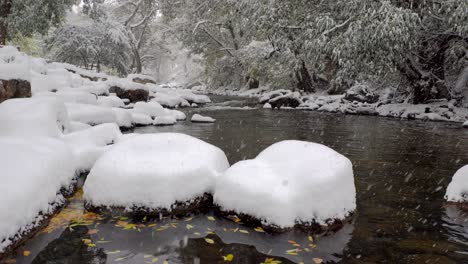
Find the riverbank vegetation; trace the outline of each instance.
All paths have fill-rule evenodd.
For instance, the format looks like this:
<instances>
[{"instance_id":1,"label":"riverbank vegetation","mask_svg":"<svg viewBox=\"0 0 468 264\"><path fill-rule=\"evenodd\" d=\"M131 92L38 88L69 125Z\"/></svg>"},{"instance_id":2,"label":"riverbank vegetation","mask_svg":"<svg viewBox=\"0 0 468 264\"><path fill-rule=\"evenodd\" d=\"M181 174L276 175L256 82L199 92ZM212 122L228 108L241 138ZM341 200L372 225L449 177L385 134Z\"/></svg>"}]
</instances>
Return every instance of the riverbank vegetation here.
<instances>
[{"instance_id":1,"label":"riverbank vegetation","mask_svg":"<svg viewBox=\"0 0 468 264\"><path fill-rule=\"evenodd\" d=\"M266 87L273 89L287 89L311 93L341 94L357 84L365 83L377 90L392 88L397 92L397 99L419 104L441 99L453 100L460 106L466 105L468 74L468 2L455 0L443 1L432 0L352 1L310 1L302 0L288 1L268 0L256 1L244 0L240 1L188 0L174 2L165 0L118 1L86 0L79 6L73 6L74 11L68 17L65 24L54 29L42 40L43 55L55 60L71 63L88 69L105 70L120 75L145 72L155 75L159 81L176 81L186 84L201 83L211 88L225 87L232 89ZM55 5L53 20L36 31L44 34L44 26L56 25L57 18L63 17L63 7L67 5L67 0ZM15 19L10 24L11 33L6 37L31 36L30 32L17 29ZM14 12L6 18L14 17Z\"/></svg>"}]
</instances>

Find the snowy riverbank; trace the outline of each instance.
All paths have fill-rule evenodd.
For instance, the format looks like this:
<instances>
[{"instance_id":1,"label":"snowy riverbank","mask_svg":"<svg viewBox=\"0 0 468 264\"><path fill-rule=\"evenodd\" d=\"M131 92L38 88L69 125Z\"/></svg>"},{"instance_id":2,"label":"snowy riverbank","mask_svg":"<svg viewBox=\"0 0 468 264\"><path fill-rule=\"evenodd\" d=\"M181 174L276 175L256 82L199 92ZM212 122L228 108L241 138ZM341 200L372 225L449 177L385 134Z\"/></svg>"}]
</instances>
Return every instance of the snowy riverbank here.
<instances>
[{"instance_id":1,"label":"snowy riverbank","mask_svg":"<svg viewBox=\"0 0 468 264\"><path fill-rule=\"evenodd\" d=\"M390 89L378 92L374 92L368 87L359 85L349 90L346 94L340 95L329 95L324 93L308 94L301 93L288 90L272 90L267 87L247 90L233 90L229 89L207 90L204 86L194 87L195 90L209 94L233 96L257 98L260 105L266 109L293 109L307 111L315 111L359 115L370 115L397 118L411 120L423 120L440 121L461 123L468 122L468 108L455 107L454 102L450 102L446 100L435 101L427 104L413 104L406 102L398 102L394 97L394 91ZM468 127L468 124L463 125Z\"/></svg>"}]
</instances>

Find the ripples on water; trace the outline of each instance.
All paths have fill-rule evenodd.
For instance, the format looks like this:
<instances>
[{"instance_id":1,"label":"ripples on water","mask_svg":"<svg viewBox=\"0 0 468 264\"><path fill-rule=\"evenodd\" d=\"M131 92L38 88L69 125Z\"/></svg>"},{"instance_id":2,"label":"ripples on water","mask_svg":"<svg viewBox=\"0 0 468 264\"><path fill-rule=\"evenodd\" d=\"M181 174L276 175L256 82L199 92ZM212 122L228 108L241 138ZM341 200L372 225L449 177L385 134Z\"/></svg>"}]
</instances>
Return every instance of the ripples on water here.
<instances>
[{"instance_id":1,"label":"ripples on water","mask_svg":"<svg viewBox=\"0 0 468 264\"><path fill-rule=\"evenodd\" d=\"M137 231L116 227L116 219L109 218L96 221L90 226L80 226L73 231L60 229L47 234L39 234L18 251L17 263L99 263L157 263L163 263L166 259L171 263L223 263L222 255L234 254L234 263L259 263L271 257L284 263L297 262L313 263L320 260L345 263L468 263L468 213L456 207L445 205L443 198L447 186L456 170L468 163L468 131L460 129L458 124L411 121L373 117L348 116L313 112L257 110L218 110L201 109L194 111L218 119L216 124L191 124L188 120L171 127L148 127L135 129L134 133L177 132L189 134L213 144L224 150L232 164L241 160L255 157L261 150L278 141L289 139L305 140L325 144L350 158L354 165L358 207L353 222L336 234L317 237L311 244L307 234L292 232L273 236L246 228L232 222L219 219L211 221L204 216L194 216L188 223L185 219L156 221L157 226L150 228L148 222ZM82 243L82 238L95 240L104 239L110 243L97 243L95 247L88 247ZM302 248L297 256L286 251L295 248ZM97 234L88 235L89 229L99 229ZM163 225L170 227L162 232L156 230ZM28 257L21 256L24 250L32 252ZM214 244L206 243L205 235L213 240ZM170 225L175 222L176 229ZM238 231L245 230L248 234Z\"/></svg>"}]
</instances>

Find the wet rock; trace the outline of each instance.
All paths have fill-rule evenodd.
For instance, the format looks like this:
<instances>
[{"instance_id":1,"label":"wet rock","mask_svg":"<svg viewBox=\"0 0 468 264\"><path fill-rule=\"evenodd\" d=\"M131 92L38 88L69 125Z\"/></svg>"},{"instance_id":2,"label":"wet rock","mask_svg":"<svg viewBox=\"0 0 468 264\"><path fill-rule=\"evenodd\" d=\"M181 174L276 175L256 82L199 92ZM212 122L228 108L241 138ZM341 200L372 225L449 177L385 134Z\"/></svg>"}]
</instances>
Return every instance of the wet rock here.
<instances>
[{"instance_id":1,"label":"wet rock","mask_svg":"<svg viewBox=\"0 0 468 264\"><path fill-rule=\"evenodd\" d=\"M235 222L240 222L245 225L252 228L262 227L266 231L270 233L283 233L292 230L293 228L281 228L275 225L267 224L261 219L256 218L246 214L240 214L233 211L223 211L217 208L216 214L227 219L231 220ZM297 222L293 229L301 230L313 234L334 233L340 230L346 223L350 223L352 218L352 214L349 217L343 220L335 219L331 219L328 221L326 226L318 224L314 221L310 222Z\"/></svg>"},{"instance_id":2,"label":"wet rock","mask_svg":"<svg viewBox=\"0 0 468 264\"><path fill-rule=\"evenodd\" d=\"M132 81L137 83L145 85L146 84L155 84L157 83L153 80L149 78L137 77L136 77L132 79Z\"/></svg>"},{"instance_id":3,"label":"wet rock","mask_svg":"<svg viewBox=\"0 0 468 264\"><path fill-rule=\"evenodd\" d=\"M130 90L123 89L117 86L112 86L109 90L110 93L115 93L119 98L124 100L127 99L132 103L141 102L147 102L149 99L149 93L147 90L141 89L128 89Z\"/></svg>"},{"instance_id":4,"label":"wet rock","mask_svg":"<svg viewBox=\"0 0 468 264\"><path fill-rule=\"evenodd\" d=\"M72 229L66 228L60 236L49 244L35 257L31 263L35 264L46 263L107 263L107 254L105 253L103 248L94 247L90 247L83 242L83 239L91 239L90 235L87 234L89 230L87 226L77 226Z\"/></svg>"},{"instance_id":5,"label":"wet rock","mask_svg":"<svg viewBox=\"0 0 468 264\"><path fill-rule=\"evenodd\" d=\"M370 103L370 104L378 102L379 98L379 95L374 93L367 85L355 85L348 90L346 91L344 99L348 101L354 101L364 103Z\"/></svg>"},{"instance_id":6,"label":"wet rock","mask_svg":"<svg viewBox=\"0 0 468 264\"><path fill-rule=\"evenodd\" d=\"M268 100L268 103L272 106L273 110L275 108L279 109L282 107L287 107L296 108L300 106L303 102L300 97L300 94L296 92L292 93L290 93L274 97L272 99Z\"/></svg>"},{"instance_id":7,"label":"wet rock","mask_svg":"<svg viewBox=\"0 0 468 264\"><path fill-rule=\"evenodd\" d=\"M85 203L85 208L90 211L102 214L109 214L114 216L126 215L130 215L133 217L143 216L156 217L166 216L183 217L193 214L198 213L205 213L212 208L213 204L213 198L211 194L205 193L204 195L196 198L189 201L178 201L172 205L170 209L164 208L160 208L152 209L143 207L135 206L131 208L115 207L111 207L95 206L89 203Z\"/></svg>"},{"instance_id":8,"label":"wet rock","mask_svg":"<svg viewBox=\"0 0 468 264\"><path fill-rule=\"evenodd\" d=\"M187 245L180 248L180 261L183 263L228 263L221 256L231 254L233 255L233 259L231 263L264 263L265 259L272 258L278 263L287 264L295 262L282 257L269 256L258 251L255 246L233 243L226 244L217 235L210 235L206 238L213 240L213 245L206 242L205 238L188 239Z\"/></svg>"},{"instance_id":9,"label":"wet rock","mask_svg":"<svg viewBox=\"0 0 468 264\"><path fill-rule=\"evenodd\" d=\"M31 86L30 82L23 80L0 80L0 103L8 99L15 98L24 98L31 97Z\"/></svg>"}]
</instances>

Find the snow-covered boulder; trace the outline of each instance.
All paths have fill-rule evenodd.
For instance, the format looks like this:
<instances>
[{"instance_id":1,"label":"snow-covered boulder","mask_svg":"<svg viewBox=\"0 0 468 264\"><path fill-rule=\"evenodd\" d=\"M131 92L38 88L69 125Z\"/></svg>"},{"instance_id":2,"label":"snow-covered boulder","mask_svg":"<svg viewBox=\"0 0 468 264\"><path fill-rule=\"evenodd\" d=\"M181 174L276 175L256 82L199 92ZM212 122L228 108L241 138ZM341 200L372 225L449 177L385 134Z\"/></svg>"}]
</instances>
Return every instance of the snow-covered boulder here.
<instances>
[{"instance_id":1,"label":"snow-covered boulder","mask_svg":"<svg viewBox=\"0 0 468 264\"><path fill-rule=\"evenodd\" d=\"M464 128L468 128L468 121L465 121L462 126Z\"/></svg>"},{"instance_id":2,"label":"snow-covered boulder","mask_svg":"<svg viewBox=\"0 0 468 264\"><path fill-rule=\"evenodd\" d=\"M176 118L177 121L183 121L187 119L187 118L186 114L180 111L176 110L174 110L166 109L167 112L175 118Z\"/></svg>"},{"instance_id":3,"label":"snow-covered boulder","mask_svg":"<svg viewBox=\"0 0 468 264\"><path fill-rule=\"evenodd\" d=\"M152 123L156 126L168 126L176 124L177 122L176 118L173 116L159 116L154 119L154 123Z\"/></svg>"},{"instance_id":4,"label":"snow-covered boulder","mask_svg":"<svg viewBox=\"0 0 468 264\"><path fill-rule=\"evenodd\" d=\"M460 203L464 203L468 202L468 165L466 165L455 173L450 184L449 185L446 192L445 199L450 202Z\"/></svg>"},{"instance_id":5,"label":"snow-covered boulder","mask_svg":"<svg viewBox=\"0 0 468 264\"><path fill-rule=\"evenodd\" d=\"M194 114L191 119L191 122L198 123L212 123L216 122L216 119L210 118L212 117L204 116L203 116L199 114Z\"/></svg>"},{"instance_id":6,"label":"snow-covered boulder","mask_svg":"<svg viewBox=\"0 0 468 264\"><path fill-rule=\"evenodd\" d=\"M71 133L80 131L88 129L92 127L88 124L83 123L74 121L71 121L69 127L69 131L67 132Z\"/></svg>"},{"instance_id":7,"label":"snow-covered boulder","mask_svg":"<svg viewBox=\"0 0 468 264\"><path fill-rule=\"evenodd\" d=\"M217 181L214 197L214 202L219 205L224 212L232 213L246 219L253 217L261 221L266 227L281 228L290 228L296 225L322 227L347 218L356 209L356 195L352 165L350 160L333 150L323 145L299 141L284 141L273 145L262 152L254 159L239 162L226 171Z\"/></svg>"},{"instance_id":8,"label":"snow-covered boulder","mask_svg":"<svg viewBox=\"0 0 468 264\"><path fill-rule=\"evenodd\" d=\"M268 103L265 103L263 107L263 109L272 109L272 105Z\"/></svg>"},{"instance_id":9,"label":"snow-covered boulder","mask_svg":"<svg viewBox=\"0 0 468 264\"><path fill-rule=\"evenodd\" d=\"M40 226L47 217L54 213L65 201L61 191L62 187L69 188L75 176L75 158L72 151L66 144L59 140L50 138L23 139L7 137L0 137L0 166L1 170L0 177L0 254L16 243L23 237L29 235L33 229Z\"/></svg>"},{"instance_id":10,"label":"snow-covered boulder","mask_svg":"<svg viewBox=\"0 0 468 264\"><path fill-rule=\"evenodd\" d=\"M150 83L152 84L156 84L156 80L152 77L147 75L141 74L131 74L127 76L127 80L128 79L134 82L141 84L146 84Z\"/></svg>"},{"instance_id":11,"label":"snow-covered boulder","mask_svg":"<svg viewBox=\"0 0 468 264\"><path fill-rule=\"evenodd\" d=\"M133 127L133 121L132 114L131 110L127 109L119 108L111 108L114 113L116 116L117 124L120 128L125 129L129 129Z\"/></svg>"},{"instance_id":12,"label":"snow-covered boulder","mask_svg":"<svg viewBox=\"0 0 468 264\"><path fill-rule=\"evenodd\" d=\"M63 103L56 99L52 98L27 98L25 99L10 99L0 104L0 136L11 136L18 137L22 136L27 137L59 137L64 132L68 131L69 127L69 121L66 107Z\"/></svg>"},{"instance_id":13,"label":"snow-covered boulder","mask_svg":"<svg viewBox=\"0 0 468 264\"><path fill-rule=\"evenodd\" d=\"M117 117L115 113L112 109L106 107L102 107L93 105L72 103L65 103L69 114L70 120L88 124L93 125L101 124L106 123L117 123Z\"/></svg>"},{"instance_id":14,"label":"snow-covered boulder","mask_svg":"<svg viewBox=\"0 0 468 264\"><path fill-rule=\"evenodd\" d=\"M153 125L154 121L151 117L151 116L141 113L132 113L133 124L137 126L146 126Z\"/></svg>"},{"instance_id":15,"label":"snow-covered boulder","mask_svg":"<svg viewBox=\"0 0 468 264\"><path fill-rule=\"evenodd\" d=\"M176 94L170 94L166 93L158 92L153 95L154 98L150 100L158 103L165 107L171 108L184 107L190 106L189 102L178 95Z\"/></svg>"},{"instance_id":16,"label":"snow-covered boulder","mask_svg":"<svg viewBox=\"0 0 468 264\"><path fill-rule=\"evenodd\" d=\"M359 84L352 87L346 91L344 99L348 101L354 101L364 103L376 103L379 99L379 95L373 92L368 85L360 84Z\"/></svg>"},{"instance_id":17,"label":"snow-covered boulder","mask_svg":"<svg viewBox=\"0 0 468 264\"><path fill-rule=\"evenodd\" d=\"M69 134L63 135L63 140L71 146L77 158L77 169L81 172L85 172L89 171L96 161L104 152L108 150L110 145L117 143L122 135L119 128L116 124L104 124Z\"/></svg>"},{"instance_id":18,"label":"snow-covered boulder","mask_svg":"<svg viewBox=\"0 0 468 264\"><path fill-rule=\"evenodd\" d=\"M113 79L105 83L110 87L109 90L110 93L115 93L118 97L122 99L126 99L131 100L129 101L133 103L140 102L147 102L149 99L149 92L148 88L144 85L133 82L126 79Z\"/></svg>"},{"instance_id":19,"label":"snow-covered boulder","mask_svg":"<svg viewBox=\"0 0 468 264\"><path fill-rule=\"evenodd\" d=\"M121 107L125 107L125 104L123 100L118 97L114 95L109 95L111 96L100 96L97 100L98 105L105 107L109 107L113 108L114 107L118 108Z\"/></svg>"},{"instance_id":20,"label":"snow-covered boulder","mask_svg":"<svg viewBox=\"0 0 468 264\"><path fill-rule=\"evenodd\" d=\"M272 106L273 109L276 108L280 109L282 107L287 107L296 108L302 104L304 102L302 102L300 94L297 92L293 92L285 95L279 96L271 99L267 102Z\"/></svg>"},{"instance_id":21,"label":"snow-covered boulder","mask_svg":"<svg viewBox=\"0 0 468 264\"><path fill-rule=\"evenodd\" d=\"M151 102L137 102L134 106L134 112L148 115L152 117L163 116L165 116L170 115L165 110L159 103L153 101Z\"/></svg>"},{"instance_id":22,"label":"snow-covered boulder","mask_svg":"<svg viewBox=\"0 0 468 264\"><path fill-rule=\"evenodd\" d=\"M84 195L89 207L109 207L133 209L144 208L152 212L171 211L178 210L176 203L181 202L186 206L185 202L190 201L200 205L197 199L213 191L216 180L230 165L223 151L216 147L200 140L187 135L170 133L160 133L134 136L121 141L108 151L100 158L92 169L84 186Z\"/></svg>"}]
</instances>

